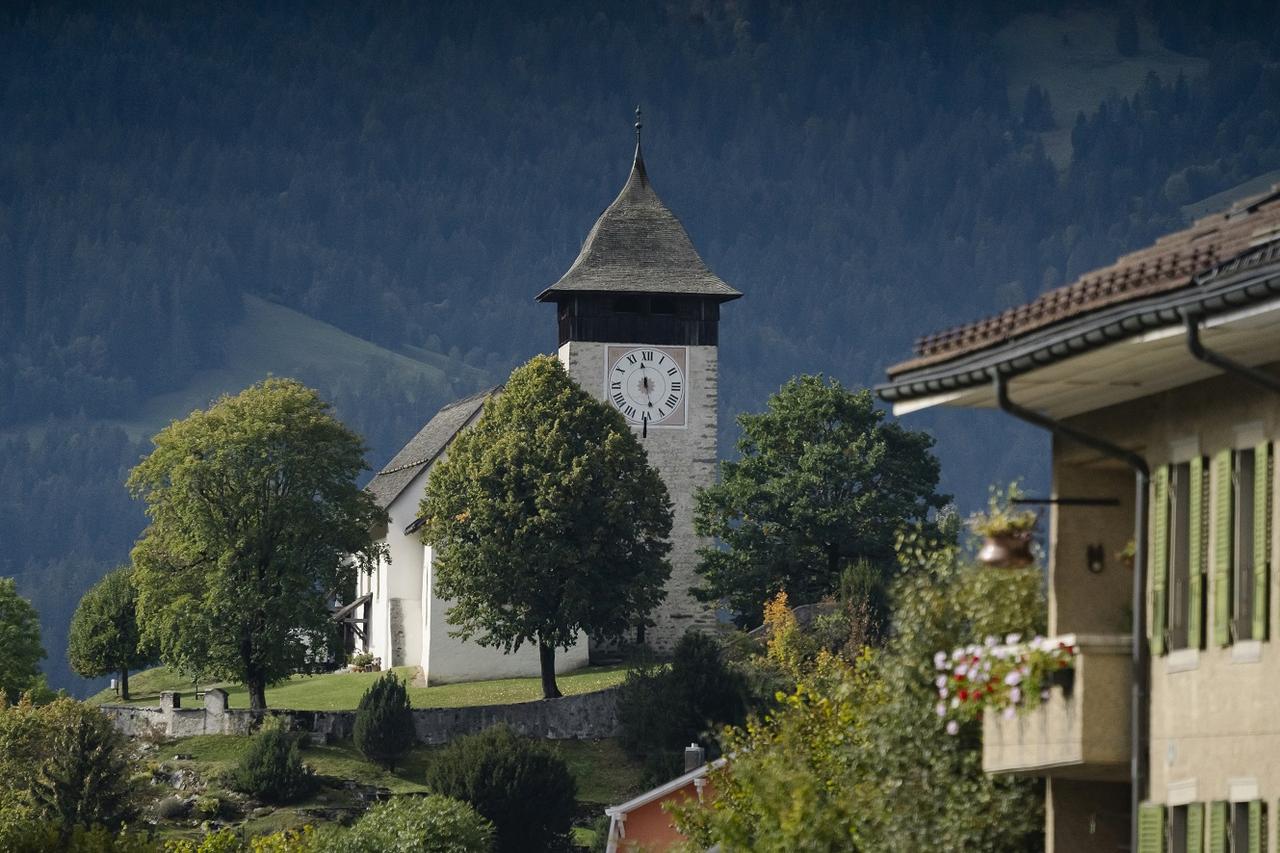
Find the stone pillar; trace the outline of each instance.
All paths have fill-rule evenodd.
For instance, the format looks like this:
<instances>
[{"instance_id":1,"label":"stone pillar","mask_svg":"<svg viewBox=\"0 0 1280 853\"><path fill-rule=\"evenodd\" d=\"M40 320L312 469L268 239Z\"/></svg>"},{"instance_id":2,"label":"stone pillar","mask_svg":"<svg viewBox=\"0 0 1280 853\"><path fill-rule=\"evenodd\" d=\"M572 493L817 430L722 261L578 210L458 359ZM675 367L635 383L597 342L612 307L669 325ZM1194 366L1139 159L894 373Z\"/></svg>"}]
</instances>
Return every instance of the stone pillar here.
<instances>
[{"instance_id":1,"label":"stone pillar","mask_svg":"<svg viewBox=\"0 0 1280 853\"><path fill-rule=\"evenodd\" d=\"M162 691L160 694L160 710L169 711L181 708L181 693L174 691Z\"/></svg>"}]
</instances>

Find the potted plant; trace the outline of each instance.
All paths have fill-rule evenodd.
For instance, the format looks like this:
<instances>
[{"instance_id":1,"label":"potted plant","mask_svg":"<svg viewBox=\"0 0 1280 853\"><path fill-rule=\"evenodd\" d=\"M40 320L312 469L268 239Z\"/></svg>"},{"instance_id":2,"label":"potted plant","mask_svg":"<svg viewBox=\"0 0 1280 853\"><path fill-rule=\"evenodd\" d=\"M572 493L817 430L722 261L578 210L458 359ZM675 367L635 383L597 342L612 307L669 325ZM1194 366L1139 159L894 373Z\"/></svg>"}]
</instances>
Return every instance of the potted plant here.
<instances>
[{"instance_id":1,"label":"potted plant","mask_svg":"<svg viewBox=\"0 0 1280 853\"><path fill-rule=\"evenodd\" d=\"M374 656L369 653L357 653L350 658L349 665L352 672L363 672L370 671L370 667L374 660Z\"/></svg>"},{"instance_id":2,"label":"potted plant","mask_svg":"<svg viewBox=\"0 0 1280 853\"><path fill-rule=\"evenodd\" d=\"M1003 568L1021 568L1031 565L1035 559L1031 549L1035 527L1039 518L1034 510L1018 508L1016 504L1022 493L1016 481L1003 490L992 488L986 512L976 513L969 518L970 529L985 539L977 556L979 561L986 565Z\"/></svg>"},{"instance_id":3,"label":"potted plant","mask_svg":"<svg viewBox=\"0 0 1280 853\"><path fill-rule=\"evenodd\" d=\"M1130 539L1122 550L1117 553L1117 557L1125 568L1132 570L1134 567L1136 551L1136 544L1134 540Z\"/></svg>"}]
</instances>

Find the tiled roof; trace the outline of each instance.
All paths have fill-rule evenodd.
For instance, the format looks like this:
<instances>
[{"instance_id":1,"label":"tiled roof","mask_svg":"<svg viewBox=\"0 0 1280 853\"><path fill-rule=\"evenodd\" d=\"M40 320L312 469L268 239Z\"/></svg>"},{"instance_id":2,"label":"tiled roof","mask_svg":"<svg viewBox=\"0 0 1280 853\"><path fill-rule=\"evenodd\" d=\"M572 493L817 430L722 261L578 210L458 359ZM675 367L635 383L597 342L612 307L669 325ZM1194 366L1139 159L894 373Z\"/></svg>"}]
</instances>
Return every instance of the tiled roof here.
<instances>
[{"instance_id":1,"label":"tiled roof","mask_svg":"<svg viewBox=\"0 0 1280 853\"><path fill-rule=\"evenodd\" d=\"M1085 274L1071 284L1052 290L1027 303L980 321L970 323L919 338L915 346L916 357L888 368L890 377L947 362L955 358L992 347L1109 306L1193 285L1195 277L1257 246L1280 237L1280 183L1269 192L1236 203L1229 211L1200 218L1189 228L1160 238L1151 246L1120 258L1114 264Z\"/></svg>"},{"instance_id":2,"label":"tiled roof","mask_svg":"<svg viewBox=\"0 0 1280 853\"><path fill-rule=\"evenodd\" d=\"M554 301L559 293L574 292L650 293L707 296L727 301L742 295L709 270L694 248L683 226L658 197L649 183L640 150L638 146L630 177L617 197L598 219L586 239L576 260L559 281L539 294L538 301Z\"/></svg>"},{"instance_id":3,"label":"tiled roof","mask_svg":"<svg viewBox=\"0 0 1280 853\"><path fill-rule=\"evenodd\" d=\"M481 410L485 401L501 389L492 388L451 403L443 407L429 421L365 487L384 510L395 500L418 474L433 462L452 440Z\"/></svg>"}]
</instances>

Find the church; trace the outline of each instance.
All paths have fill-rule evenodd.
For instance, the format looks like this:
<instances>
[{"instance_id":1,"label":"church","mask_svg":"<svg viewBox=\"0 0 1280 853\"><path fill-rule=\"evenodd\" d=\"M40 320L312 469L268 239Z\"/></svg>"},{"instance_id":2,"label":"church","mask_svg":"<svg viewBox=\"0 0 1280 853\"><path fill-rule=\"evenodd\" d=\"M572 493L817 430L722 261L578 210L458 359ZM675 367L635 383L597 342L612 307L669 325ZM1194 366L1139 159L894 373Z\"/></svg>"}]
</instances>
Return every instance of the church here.
<instances>
[{"instance_id":1,"label":"church","mask_svg":"<svg viewBox=\"0 0 1280 853\"><path fill-rule=\"evenodd\" d=\"M710 543L693 528L694 493L715 480L717 464L718 321L721 304L742 295L711 272L698 254L681 224L650 187L636 123L637 143L631 171L622 190L595 223L570 269L536 298L556 307L559 358L571 377L592 394L616 407L629 422L668 489L673 505L670 560L672 568L663 603L651 617L655 624L627 638L667 653L687 630L712 627L715 613L688 592L696 583L697 550ZM380 658L383 666L420 666L428 683L539 675L538 649L526 645L512 655L450 636L449 602L434 596L432 549L420 541L418 508L434 465L447 455L451 441L481 416L485 400L502 390L497 388L445 405L366 487L391 517L386 530L377 532L390 557L360 579L355 599L340 611L356 630L356 648ZM585 634L573 648L556 655L557 672L568 672L588 663L588 640Z\"/></svg>"}]
</instances>

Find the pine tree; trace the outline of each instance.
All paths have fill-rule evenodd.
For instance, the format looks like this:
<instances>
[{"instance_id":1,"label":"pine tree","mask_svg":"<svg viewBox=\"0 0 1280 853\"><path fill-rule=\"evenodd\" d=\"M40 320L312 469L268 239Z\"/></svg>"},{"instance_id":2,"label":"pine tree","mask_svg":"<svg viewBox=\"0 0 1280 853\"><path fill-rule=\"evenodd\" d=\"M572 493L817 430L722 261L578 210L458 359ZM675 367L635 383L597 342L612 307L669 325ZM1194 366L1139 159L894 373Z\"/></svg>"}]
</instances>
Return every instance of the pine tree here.
<instances>
[{"instance_id":1,"label":"pine tree","mask_svg":"<svg viewBox=\"0 0 1280 853\"><path fill-rule=\"evenodd\" d=\"M393 673L388 672L377 680L362 696L357 709L353 735L356 747L365 757L394 771L396 762L414 742L416 737L411 706L405 684Z\"/></svg>"}]
</instances>

